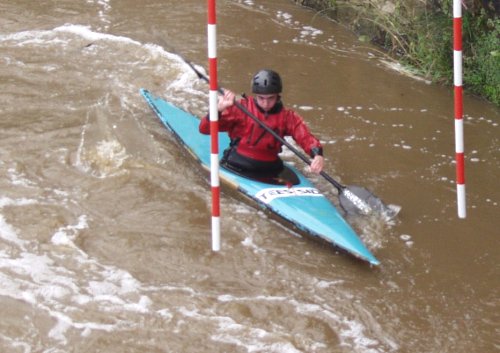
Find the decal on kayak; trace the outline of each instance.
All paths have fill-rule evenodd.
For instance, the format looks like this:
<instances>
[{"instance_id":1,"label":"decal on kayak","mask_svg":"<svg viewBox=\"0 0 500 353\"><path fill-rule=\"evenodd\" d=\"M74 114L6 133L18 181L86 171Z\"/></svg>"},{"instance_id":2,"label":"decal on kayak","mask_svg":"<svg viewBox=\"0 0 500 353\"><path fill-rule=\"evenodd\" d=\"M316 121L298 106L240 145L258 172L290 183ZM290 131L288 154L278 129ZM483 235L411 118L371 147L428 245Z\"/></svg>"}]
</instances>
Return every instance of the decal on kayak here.
<instances>
[{"instance_id":1,"label":"decal on kayak","mask_svg":"<svg viewBox=\"0 0 500 353\"><path fill-rule=\"evenodd\" d=\"M291 197L296 196L324 196L316 188L308 187L299 187L297 188L267 188L260 191L254 196L258 199L266 204L277 198Z\"/></svg>"}]
</instances>

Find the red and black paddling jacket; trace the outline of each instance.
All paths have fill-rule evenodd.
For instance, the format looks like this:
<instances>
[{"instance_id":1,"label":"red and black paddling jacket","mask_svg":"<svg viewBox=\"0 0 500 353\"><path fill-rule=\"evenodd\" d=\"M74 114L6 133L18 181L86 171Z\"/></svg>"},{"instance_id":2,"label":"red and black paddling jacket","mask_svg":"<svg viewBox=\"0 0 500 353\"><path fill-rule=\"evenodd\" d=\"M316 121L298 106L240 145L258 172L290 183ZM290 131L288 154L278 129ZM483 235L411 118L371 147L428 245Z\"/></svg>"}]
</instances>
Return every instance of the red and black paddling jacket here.
<instances>
[{"instance_id":1,"label":"red and black paddling jacket","mask_svg":"<svg viewBox=\"0 0 500 353\"><path fill-rule=\"evenodd\" d=\"M262 161L276 161L281 150L282 144L274 137L260 126L235 105L234 105L219 113L219 130L227 132L231 140L231 144L236 146L237 152L242 155L249 158ZM322 155L322 146L318 139L313 136L304 122L302 117L290 109L285 108L280 100L267 114L258 106L253 98L243 98L238 102L245 107L262 122L277 133L281 137L290 136L301 146L304 151L312 157L318 155ZM210 134L210 123L208 115L200 121L199 130L202 134Z\"/></svg>"}]
</instances>

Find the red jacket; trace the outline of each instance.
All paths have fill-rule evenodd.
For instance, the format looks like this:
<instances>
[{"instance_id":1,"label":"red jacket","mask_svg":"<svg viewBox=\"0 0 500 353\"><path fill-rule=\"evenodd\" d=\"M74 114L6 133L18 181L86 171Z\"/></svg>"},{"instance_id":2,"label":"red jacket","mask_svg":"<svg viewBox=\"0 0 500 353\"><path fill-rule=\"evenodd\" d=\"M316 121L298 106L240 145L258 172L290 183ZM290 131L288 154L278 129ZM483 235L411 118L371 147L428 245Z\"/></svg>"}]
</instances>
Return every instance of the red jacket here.
<instances>
[{"instance_id":1,"label":"red jacket","mask_svg":"<svg viewBox=\"0 0 500 353\"><path fill-rule=\"evenodd\" d=\"M239 140L237 147L237 152L242 155L254 159L264 161L275 161L281 151L282 144L277 140L237 107L234 105L219 113L219 130L228 132L231 141ZM301 117L292 110L286 108L279 102L271 111L266 114L257 106L253 98L239 100L240 104L244 106L261 121L276 132L280 137L290 136L300 145L305 152L314 157L314 155L322 153L322 148L320 142L311 133ZM210 123L207 116L201 120L199 127L199 131L204 134L210 134Z\"/></svg>"}]
</instances>

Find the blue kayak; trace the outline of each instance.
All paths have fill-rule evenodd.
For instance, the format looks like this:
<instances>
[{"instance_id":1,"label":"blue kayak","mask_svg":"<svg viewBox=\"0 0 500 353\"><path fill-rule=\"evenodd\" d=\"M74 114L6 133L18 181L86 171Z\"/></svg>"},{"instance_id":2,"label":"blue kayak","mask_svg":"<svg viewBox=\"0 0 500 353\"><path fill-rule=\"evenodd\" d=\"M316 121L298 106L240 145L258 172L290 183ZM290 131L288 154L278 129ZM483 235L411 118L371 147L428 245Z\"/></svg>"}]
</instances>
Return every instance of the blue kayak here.
<instances>
[{"instance_id":1,"label":"blue kayak","mask_svg":"<svg viewBox=\"0 0 500 353\"><path fill-rule=\"evenodd\" d=\"M305 233L326 241L371 264L376 265L381 264L366 247L356 233L341 215L335 207L305 176L292 166L285 163L286 167L284 172L278 176L257 178L243 175L224 166L220 168L220 180L230 185L254 201L261 207L268 210ZM149 91L141 88L140 93L163 123L206 170L210 168L210 136L199 133L199 119L191 114L158 97L153 96ZM230 141L227 133L219 132L219 151L226 149L229 145Z\"/></svg>"}]
</instances>

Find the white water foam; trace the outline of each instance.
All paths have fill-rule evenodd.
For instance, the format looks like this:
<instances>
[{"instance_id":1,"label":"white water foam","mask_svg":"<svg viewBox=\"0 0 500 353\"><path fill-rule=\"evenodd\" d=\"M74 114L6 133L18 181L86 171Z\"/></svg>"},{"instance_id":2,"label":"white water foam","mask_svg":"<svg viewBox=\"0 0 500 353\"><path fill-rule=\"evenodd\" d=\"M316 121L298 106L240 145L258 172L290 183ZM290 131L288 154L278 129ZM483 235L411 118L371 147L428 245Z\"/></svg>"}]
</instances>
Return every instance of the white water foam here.
<instances>
[{"instance_id":1,"label":"white water foam","mask_svg":"<svg viewBox=\"0 0 500 353\"><path fill-rule=\"evenodd\" d=\"M308 318L313 321L317 320L326 324L338 335L340 342L339 346L350 347L351 351L358 352L375 353L380 351L375 348L370 348L379 346L381 342L377 339L369 337L368 329L364 323L359 320L351 318L350 315L344 315L341 310L336 310L326 305L306 303L293 298L278 296L236 297L232 295L219 295L218 300L224 303L250 303L254 305L272 305L273 301L278 306L285 307L289 307L298 315L304 318ZM290 334L285 329L281 333L278 327L275 327L272 333L264 329L254 328L235 323L232 319L224 318L220 324L223 332L212 337L223 342L242 343L244 337L259 334L262 339L269 335L280 335L284 337ZM287 342L281 345L268 347L266 345L266 351L291 352L297 352L295 347ZM315 280L315 287L322 288L341 285L343 281L338 281L330 283ZM382 339L384 344L390 346L392 350L397 350L398 346L389 336ZM324 349L328 347L322 342L315 342L309 341L307 346ZM251 345L251 342L245 342L246 346L257 348ZM301 333L295 333L295 340ZM232 338L228 335L237 336L237 339ZM370 315L364 311L363 316ZM202 320L198 313L195 316Z\"/></svg>"},{"instance_id":2,"label":"white water foam","mask_svg":"<svg viewBox=\"0 0 500 353\"><path fill-rule=\"evenodd\" d=\"M153 55L164 57L169 60L182 66L186 66L184 62L180 56L174 53L170 53L160 46L156 44L148 43L143 43L128 37L94 31L90 26L75 24L66 24L50 30L35 30L25 31L9 34L0 34L0 42L14 42L20 46L34 44L46 46L47 44L60 45L66 45L72 37L61 36L61 34L70 34L84 39L91 42L104 41L108 41L116 43L121 43L135 46L145 48ZM181 75L180 81L186 85L186 88L193 86ZM195 74L187 68L181 74L190 73L191 82ZM200 71L204 72L203 68L197 67ZM182 85L180 83L175 84Z\"/></svg>"},{"instance_id":3,"label":"white water foam","mask_svg":"<svg viewBox=\"0 0 500 353\"><path fill-rule=\"evenodd\" d=\"M50 317L54 322L48 332L48 345L55 347L64 346L75 331L86 338L94 331L110 332L126 330L136 326L140 315L151 312L153 301L143 293L142 284L128 272L114 266L104 265L91 257L76 244L80 235L90 229L91 220L87 214L76 215L73 219L58 227L49 238L50 242L41 243L32 240L33 234L25 234L12 223L4 212L8 208L18 208L17 214L22 214L24 207L41 208L48 206L59 207L71 202L71 196L60 190L51 189L42 192L50 198L0 198L0 296L24 303L41 317ZM39 46L47 50L47 46L60 50L76 40L135 46L139 52L144 52L151 58L168 61L168 66L179 73L171 80L169 88L180 90L186 89L200 95L193 87L194 75L181 58L154 44L144 44L130 38L97 32L87 26L68 24L49 30L36 30L0 35L0 43L9 46ZM104 134L104 138L84 146L87 131L85 127L82 132L77 164L84 171L88 171L98 177L116 176L124 172L124 165L130 156L112 133ZM37 194L41 187L12 166L7 173L11 185ZM4 342L11 342L11 347L33 347L28 337L5 337ZM173 316L166 308L157 314L166 318ZM96 108L102 103L107 106L109 102L96 102ZM89 52L95 48L91 46ZM108 115L107 111L101 115Z\"/></svg>"},{"instance_id":4,"label":"white water foam","mask_svg":"<svg viewBox=\"0 0 500 353\"><path fill-rule=\"evenodd\" d=\"M55 325L49 331L49 337L63 344L67 341L65 334L71 329L80 330L84 335L93 330L113 331L129 324L125 322L110 324L87 321L82 322L72 317L72 313L82 312L86 306L93 307L97 304L101 310L109 312L121 312L125 311L141 313L148 311L152 301L146 296L138 294L142 285L127 272L112 266L101 265L76 246L74 242L82 230L88 229L87 215L80 215L74 224L68 224L59 228L51 237L52 246L41 247L37 244L27 240L0 214L0 239L2 246L0 253L0 295L9 298L27 303L56 320ZM0 210L10 207L34 206L41 203L32 199L14 199L3 197L0 200ZM65 264L67 258L72 260Z\"/></svg>"}]
</instances>

